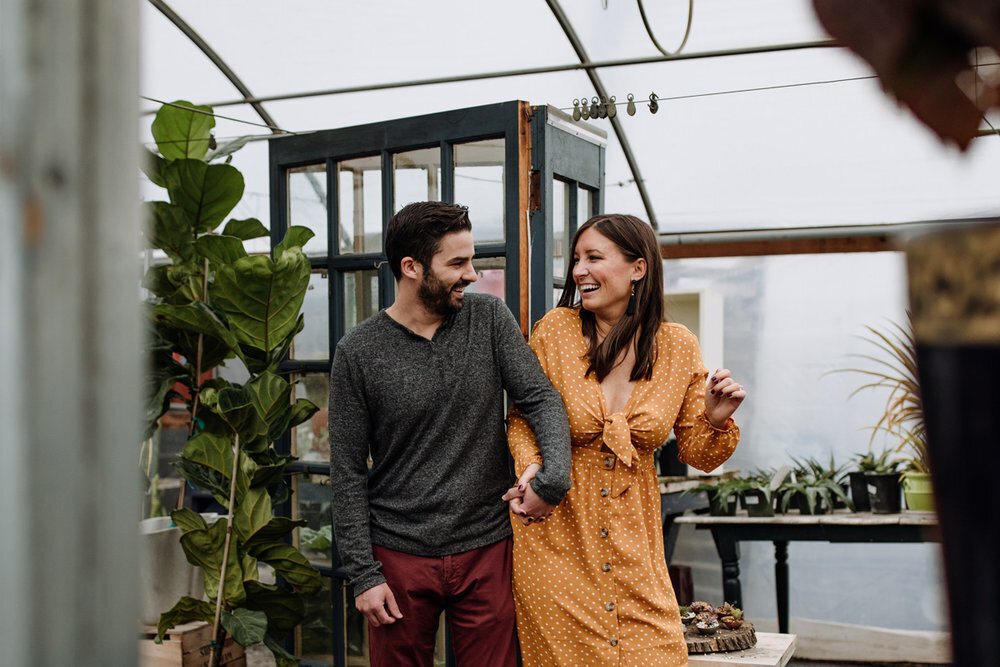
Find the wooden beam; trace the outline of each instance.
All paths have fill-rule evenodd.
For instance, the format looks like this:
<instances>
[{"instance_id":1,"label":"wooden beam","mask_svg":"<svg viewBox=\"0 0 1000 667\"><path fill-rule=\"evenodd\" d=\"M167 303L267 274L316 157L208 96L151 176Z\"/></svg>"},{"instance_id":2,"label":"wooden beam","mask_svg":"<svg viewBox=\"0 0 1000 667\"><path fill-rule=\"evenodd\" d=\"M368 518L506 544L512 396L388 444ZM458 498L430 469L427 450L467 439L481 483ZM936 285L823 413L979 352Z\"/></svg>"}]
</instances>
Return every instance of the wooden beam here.
<instances>
[{"instance_id":1,"label":"wooden beam","mask_svg":"<svg viewBox=\"0 0 1000 667\"><path fill-rule=\"evenodd\" d=\"M519 191L518 202L518 240L519 248L517 269L519 278L519 319L523 335L527 339L530 332L530 256L529 221L531 181L531 121L533 117L531 107L527 102L518 101L518 187Z\"/></svg>"},{"instance_id":2,"label":"wooden beam","mask_svg":"<svg viewBox=\"0 0 1000 667\"><path fill-rule=\"evenodd\" d=\"M897 250L893 237L887 234L873 236L797 238L793 239L782 238L766 240L756 239L743 241L733 240L728 241L661 244L660 249L661 256L666 259L733 256L752 256L823 253L877 252Z\"/></svg>"}]
</instances>

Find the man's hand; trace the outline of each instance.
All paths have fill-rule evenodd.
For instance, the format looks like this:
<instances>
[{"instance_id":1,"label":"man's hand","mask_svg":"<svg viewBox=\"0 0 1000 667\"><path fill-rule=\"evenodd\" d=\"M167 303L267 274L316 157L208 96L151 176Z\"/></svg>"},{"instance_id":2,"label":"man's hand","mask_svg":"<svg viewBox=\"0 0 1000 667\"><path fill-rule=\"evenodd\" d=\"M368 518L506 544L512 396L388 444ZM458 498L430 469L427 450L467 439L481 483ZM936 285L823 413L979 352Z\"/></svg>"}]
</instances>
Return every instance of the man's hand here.
<instances>
[{"instance_id":1,"label":"man's hand","mask_svg":"<svg viewBox=\"0 0 1000 667\"><path fill-rule=\"evenodd\" d=\"M510 510L526 525L536 521L542 521L551 514L555 507L541 499L529 484L541 466L537 462L528 466L522 474L516 486L508 490L501 499L510 503Z\"/></svg>"},{"instance_id":2,"label":"man's hand","mask_svg":"<svg viewBox=\"0 0 1000 667\"><path fill-rule=\"evenodd\" d=\"M356 596L355 601L356 607L368 620L373 626L378 627L384 624L390 624L403 617L397 605L391 590L387 583L382 583Z\"/></svg>"}]
</instances>

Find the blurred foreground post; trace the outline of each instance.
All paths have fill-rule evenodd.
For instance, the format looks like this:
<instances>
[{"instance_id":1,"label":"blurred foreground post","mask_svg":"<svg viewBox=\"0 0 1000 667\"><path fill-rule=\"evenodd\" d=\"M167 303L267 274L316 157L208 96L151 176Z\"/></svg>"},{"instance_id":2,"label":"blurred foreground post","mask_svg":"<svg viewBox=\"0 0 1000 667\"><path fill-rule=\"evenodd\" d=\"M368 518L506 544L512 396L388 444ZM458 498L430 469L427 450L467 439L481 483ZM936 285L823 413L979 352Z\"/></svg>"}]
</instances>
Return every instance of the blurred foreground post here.
<instances>
[{"instance_id":1,"label":"blurred foreground post","mask_svg":"<svg viewBox=\"0 0 1000 667\"><path fill-rule=\"evenodd\" d=\"M0 664L21 667L135 665L137 612L135 548L139 497L138 457L142 368L140 339L144 329L139 305L138 106L138 3L101 0L78 2L0 0L0 380Z\"/></svg>"},{"instance_id":2,"label":"blurred foreground post","mask_svg":"<svg viewBox=\"0 0 1000 667\"><path fill-rule=\"evenodd\" d=\"M928 434L928 446L943 544L955 665L962 667L1000 665L1000 634L996 630L992 610L1000 596L1000 494L997 489L1000 430L997 417L1000 398L994 385L1000 363L1000 226L957 228L918 238L907 245L910 300L918 352L918 366Z\"/></svg>"}]
</instances>

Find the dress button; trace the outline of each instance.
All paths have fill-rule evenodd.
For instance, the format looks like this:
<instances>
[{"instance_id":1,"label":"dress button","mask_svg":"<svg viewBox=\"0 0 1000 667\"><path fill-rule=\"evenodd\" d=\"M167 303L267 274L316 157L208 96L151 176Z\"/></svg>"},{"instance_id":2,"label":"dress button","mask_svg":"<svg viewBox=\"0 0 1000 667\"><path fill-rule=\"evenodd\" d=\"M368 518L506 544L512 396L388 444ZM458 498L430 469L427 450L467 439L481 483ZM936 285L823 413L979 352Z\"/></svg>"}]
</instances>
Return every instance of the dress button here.
<instances>
[{"instance_id":1,"label":"dress button","mask_svg":"<svg viewBox=\"0 0 1000 667\"><path fill-rule=\"evenodd\" d=\"M602 528L600 532L600 536L603 538L607 537L609 533L608 529L604 528Z\"/></svg>"},{"instance_id":2,"label":"dress button","mask_svg":"<svg viewBox=\"0 0 1000 667\"><path fill-rule=\"evenodd\" d=\"M606 608L609 612L610 611L614 610L615 606L616 605L612 602L610 602L606 604Z\"/></svg>"},{"instance_id":3,"label":"dress button","mask_svg":"<svg viewBox=\"0 0 1000 667\"><path fill-rule=\"evenodd\" d=\"M617 638L612 638L609 640L609 644L612 646L616 646L618 642Z\"/></svg>"},{"instance_id":4,"label":"dress button","mask_svg":"<svg viewBox=\"0 0 1000 667\"><path fill-rule=\"evenodd\" d=\"M610 468L613 467L614 463L614 458L609 456L610 457L605 457L604 462L606 467Z\"/></svg>"},{"instance_id":5,"label":"dress button","mask_svg":"<svg viewBox=\"0 0 1000 667\"><path fill-rule=\"evenodd\" d=\"M606 562L602 565L602 569L605 573L606 572L610 571L611 567L611 564Z\"/></svg>"},{"instance_id":6,"label":"dress button","mask_svg":"<svg viewBox=\"0 0 1000 667\"><path fill-rule=\"evenodd\" d=\"M609 489L603 487L600 491L600 495L603 497L607 497L609 494Z\"/></svg>"}]
</instances>

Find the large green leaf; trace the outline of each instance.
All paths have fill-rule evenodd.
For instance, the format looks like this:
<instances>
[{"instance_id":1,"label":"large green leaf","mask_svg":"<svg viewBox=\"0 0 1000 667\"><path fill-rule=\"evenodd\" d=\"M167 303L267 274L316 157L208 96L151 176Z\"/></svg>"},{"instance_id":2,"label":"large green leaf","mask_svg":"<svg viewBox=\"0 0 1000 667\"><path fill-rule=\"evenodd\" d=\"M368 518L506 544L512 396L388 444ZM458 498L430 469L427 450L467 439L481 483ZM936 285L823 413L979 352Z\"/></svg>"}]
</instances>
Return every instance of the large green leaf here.
<instances>
[{"instance_id":1,"label":"large green leaf","mask_svg":"<svg viewBox=\"0 0 1000 667\"><path fill-rule=\"evenodd\" d=\"M295 247L301 249L315 234L312 230L306 227L293 225L289 227L283 240L274 248L273 255L276 260L280 258L281 254Z\"/></svg>"},{"instance_id":2,"label":"large green leaf","mask_svg":"<svg viewBox=\"0 0 1000 667\"><path fill-rule=\"evenodd\" d=\"M219 267L211 294L215 304L222 308L238 340L245 345L267 353L282 345L283 341L298 325L298 317L308 284L310 268L309 261L301 251L285 251L276 263L266 256L252 256L240 259L231 265Z\"/></svg>"},{"instance_id":3,"label":"large green leaf","mask_svg":"<svg viewBox=\"0 0 1000 667\"><path fill-rule=\"evenodd\" d=\"M174 523L181 528L182 532L188 532L194 530L208 530L208 525L204 518L199 513L187 508L180 508L172 511L170 515Z\"/></svg>"},{"instance_id":4,"label":"large green leaf","mask_svg":"<svg viewBox=\"0 0 1000 667\"><path fill-rule=\"evenodd\" d=\"M157 113L151 127L153 137L161 154L169 160L185 158L203 159L208 151L211 129L216 125L211 106L197 106L186 100L176 100L172 105L163 105Z\"/></svg>"},{"instance_id":5,"label":"large green leaf","mask_svg":"<svg viewBox=\"0 0 1000 667\"><path fill-rule=\"evenodd\" d=\"M216 409L218 413L241 438L241 448L252 445L262 435L266 432L266 425L261 420L257 409L253 402L251 394L247 386L232 386L219 391Z\"/></svg>"},{"instance_id":6,"label":"large green leaf","mask_svg":"<svg viewBox=\"0 0 1000 667\"><path fill-rule=\"evenodd\" d=\"M166 165L166 161L160 156L148 150L143 150L143 155L140 166L142 170L154 185L166 188L166 185L162 175L162 171Z\"/></svg>"},{"instance_id":7,"label":"large green leaf","mask_svg":"<svg viewBox=\"0 0 1000 667\"><path fill-rule=\"evenodd\" d=\"M267 617L265 613L244 608L238 608L232 613L225 611L221 614L220 623L240 646L247 646L263 641L268 627Z\"/></svg>"},{"instance_id":8,"label":"large green leaf","mask_svg":"<svg viewBox=\"0 0 1000 667\"><path fill-rule=\"evenodd\" d=\"M274 440L283 433L285 429L275 434L273 424L280 419L284 413L289 411L292 388L287 381L271 372L264 372L247 384L247 389L260 417L268 424L268 435L270 440Z\"/></svg>"},{"instance_id":9,"label":"large green leaf","mask_svg":"<svg viewBox=\"0 0 1000 667\"><path fill-rule=\"evenodd\" d=\"M214 265L229 264L242 257L247 256L242 240L234 236L218 235L202 235L194 245L199 255L206 258Z\"/></svg>"},{"instance_id":10,"label":"large green leaf","mask_svg":"<svg viewBox=\"0 0 1000 667\"><path fill-rule=\"evenodd\" d=\"M274 517L264 526L256 532L252 539L246 542L244 546L249 549L253 550L263 546L267 543L273 543L281 540L289 534L297 527L308 525L304 520L293 520L283 517Z\"/></svg>"},{"instance_id":11,"label":"large green leaf","mask_svg":"<svg viewBox=\"0 0 1000 667\"><path fill-rule=\"evenodd\" d=\"M228 221L223 230L223 234L229 236L235 236L245 241L257 238L267 237L270 233L266 227L256 218L241 219L243 220L232 219Z\"/></svg>"},{"instance_id":12,"label":"large green leaf","mask_svg":"<svg viewBox=\"0 0 1000 667\"><path fill-rule=\"evenodd\" d=\"M301 664L300 659L287 652L278 640L269 635L264 638L265 646L273 652L276 667L296 667Z\"/></svg>"},{"instance_id":13,"label":"large green leaf","mask_svg":"<svg viewBox=\"0 0 1000 667\"><path fill-rule=\"evenodd\" d=\"M245 135L226 142L220 143L216 149L208 151L204 158L206 162L211 162L223 157L228 157L240 149L253 139L253 135Z\"/></svg>"},{"instance_id":14,"label":"large green leaf","mask_svg":"<svg viewBox=\"0 0 1000 667\"><path fill-rule=\"evenodd\" d=\"M168 630L179 625L195 621L203 621L210 624L214 623L214 608L206 601L184 596L169 610L161 614L157 630L157 635L154 641L159 644Z\"/></svg>"},{"instance_id":15,"label":"large green leaf","mask_svg":"<svg viewBox=\"0 0 1000 667\"><path fill-rule=\"evenodd\" d=\"M218 473L227 480L231 477L233 465L233 443L230 437L224 435L206 432L201 432L189 439L184 446L182 453L182 459L208 467Z\"/></svg>"},{"instance_id":16,"label":"large green leaf","mask_svg":"<svg viewBox=\"0 0 1000 667\"><path fill-rule=\"evenodd\" d=\"M273 516L270 496L265 489L251 487L241 499L234 515L234 529L239 537L242 544L249 542L255 534L266 526Z\"/></svg>"},{"instance_id":17,"label":"large green leaf","mask_svg":"<svg viewBox=\"0 0 1000 667\"><path fill-rule=\"evenodd\" d=\"M186 480L198 488L210 492L217 501L224 506L228 506L229 485L227 479L214 470L203 465L181 459L170 463L180 474Z\"/></svg>"},{"instance_id":18,"label":"large green leaf","mask_svg":"<svg viewBox=\"0 0 1000 667\"><path fill-rule=\"evenodd\" d=\"M188 561L202 568L205 591L210 600L215 600L218 594L227 522L223 517L204 530L192 530L182 535L180 542ZM246 594L243 584L243 573L240 556L234 540L228 553L223 597L225 605L230 608L240 605L245 599Z\"/></svg>"},{"instance_id":19,"label":"large green leaf","mask_svg":"<svg viewBox=\"0 0 1000 667\"><path fill-rule=\"evenodd\" d=\"M195 235L189 225L183 209L170 203L159 201L147 202L150 217L149 234L149 245L154 248L163 250L168 256L176 262L189 262L197 259L194 246Z\"/></svg>"},{"instance_id":20,"label":"large green leaf","mask_svg":"<svg viewBox=\"0 0 1000 667\"><path fill-rule=\"evenodd\" d=\"M319 411L319 407L307 399L299 398L292 407L290 411L289 422L288 427L292 428L310 419L315 413Z\"/></svg>"},{"instance_id":21,"label":"large green leaf","mask_svg":"<svg viewBox=\"0 0 1000 667\"><path fill-rule=\"evenodd\" d=\"M196 301L181 305L164 304L155 306L152 310L152 315L157 326L161 328L158 334L178 347L177 351L187 358L189 364L193 367L198 359L199 349L198 335L204 336L200 342L201 352L201 367L203 371L214 367L234 352L238 345L236 338L226 325L211 308L202 301ZM173 332L169 329L180 330Z\"/></svg>"},{"instance_id":22,"label":"large green leaf","mask_svg":"<svg viewBox=\"0 0 1000 667\"><path fill-rule=\"evenodd\" d=\"M268 633L272 635L281 636L292 630L303 621L305 613L305 604L301 596L290 592L273 584L262 584L258 582L246 582L247 599L245 604L248 608L263 611L267 614L269 623Z\"/></svg>"},{"instance_id":23,"label":"large green leaf","mask_svg":"<svg viewBox=\"0 0 1000 667\"><path fill-rule=\"evenodd\" d=\"M229 165L210 165L200 160L188 159L180 159L169 162L163 172L171 202L181 207L189 218L191 226L200 234L211 231L221 223L225 217L241 199L244 189L244 180L240 171Z\"/></svg>"},{"instance_id":24,"label":"large green leaf","mask_svg":"<svg viewBox=\"0 0 1000 667\"><path fill-rule=\"evenodd\" d=\"M253 553L258 559L271 565L275 570L291 587L297 593L313 593L319 590L321 583L321 576L317 570L311 566L305 556L291 545L281 542L275 542L255 547Z\"/></svg>"}]
</instances>

